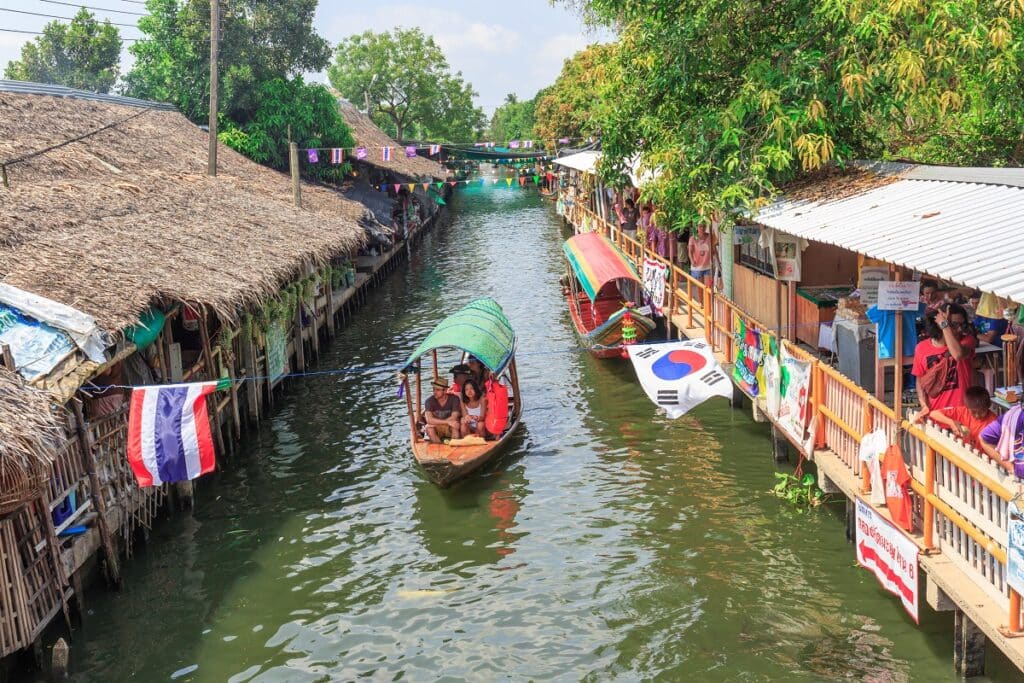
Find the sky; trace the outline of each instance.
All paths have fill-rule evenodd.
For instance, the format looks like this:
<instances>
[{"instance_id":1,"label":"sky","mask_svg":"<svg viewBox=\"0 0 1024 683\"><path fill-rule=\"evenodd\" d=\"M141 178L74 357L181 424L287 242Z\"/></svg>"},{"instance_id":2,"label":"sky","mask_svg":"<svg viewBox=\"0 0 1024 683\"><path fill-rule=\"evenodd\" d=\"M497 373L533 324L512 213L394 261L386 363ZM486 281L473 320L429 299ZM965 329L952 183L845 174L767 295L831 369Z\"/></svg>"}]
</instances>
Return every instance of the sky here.
<instances>
[{"instance_id":1,"label":"sky","mask_svg":"<svg viewBox=\"0 0 1024 683\"><path fill-rule=\"evenodd\" d=\"M378 0L320 0L315 22L315 29L334 45L346 36L370 29L380 31L400 26L418 27L435 38L444 51L453 70L461 72L479 94L477 102L489 115L503 102L507 93L515 93L522 99L529 99L541 88L552 83L560 71L563 60L589 44L609 40L608 34L588 32L577 15L561 5L552 7L549 0L516 0L512 2L453 0L421 2ZM144 6L135 0L81 0L88 5L111 11L94 11L98 17L133 25ZM46 0L0 0L0 8L71 17L76 11L76 7ZM51 18L0 11L0 28L39 31ZM21 45L34 36L0 31L0 67L19 57ZM141 35L137 29L120 26L123 38ZM126 51L122 56L122 70L131 62ZM317 74L312 80L326 81L325 74Z\"/></svg>"}]
</instances>

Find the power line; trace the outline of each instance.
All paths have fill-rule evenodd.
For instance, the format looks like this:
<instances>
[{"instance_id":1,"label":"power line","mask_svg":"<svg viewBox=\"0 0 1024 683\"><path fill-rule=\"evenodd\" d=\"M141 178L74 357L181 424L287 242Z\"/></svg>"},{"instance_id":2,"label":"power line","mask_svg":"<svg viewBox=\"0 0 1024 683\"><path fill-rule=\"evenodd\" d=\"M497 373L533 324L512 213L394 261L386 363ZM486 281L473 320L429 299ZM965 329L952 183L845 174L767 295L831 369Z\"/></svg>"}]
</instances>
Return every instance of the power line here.
<instances>
[{"instance_id":1,"label":"power line","mask_svg":"<svg viewBox=\"0 0 1024 683\"><path fill-rule=\"evenodd\" d=\"M53 4L105 12L125 14L143 17L151 15L144 13L130 11L96 7L69 2L65 2L61 0L40 0L43 2Z\"/></svg>"},{"instance_id":2,"label":"power line","mask_svg":"<svg viewBox=\"0 0 1024 683\"><path fill-rule=\"evenodd\" d=\"M36 31L16 29L0 28L0 31L12 33L35 35L45 35L45 33L40 31ZM140 38L132 38L118 37L123 42L128 41L132 42L144 39Z\"/></svg>"},{"instance_id":3,"label":"power line","mask_svg":"<svg viewBox=\"0 0 1024 683\"><path fill-rule=\"evenodd\" d=\"M69 21L73 21L74 17L68 17L34 12L10 8L0 7L0 11L55 19L59 19ZM129 23L112 22L106 19L105 22L115 26L129 27L138 29L137 25Z\"/></svg>"}]
</instances>

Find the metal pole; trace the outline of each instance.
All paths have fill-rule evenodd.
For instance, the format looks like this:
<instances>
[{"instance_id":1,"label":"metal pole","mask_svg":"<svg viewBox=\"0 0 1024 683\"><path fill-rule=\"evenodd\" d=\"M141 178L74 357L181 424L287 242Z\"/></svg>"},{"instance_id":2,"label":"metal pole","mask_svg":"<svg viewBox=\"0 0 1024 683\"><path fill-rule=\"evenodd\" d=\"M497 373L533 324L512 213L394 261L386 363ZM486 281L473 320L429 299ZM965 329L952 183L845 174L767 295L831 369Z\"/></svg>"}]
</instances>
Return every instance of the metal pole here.
<instances>
[{"instance_id":1,"label":"metal pole","mask_svg":"<svg viewBox=\"0 0 1024 683\"><path fill-rule=\"evenodd\" d=\"M220 13L219 0L210 0L210 87L209 120L208 176L216 176L217 170L217 126L218 104L218 71L220 19Z\"/></svg>"}]
</instances>

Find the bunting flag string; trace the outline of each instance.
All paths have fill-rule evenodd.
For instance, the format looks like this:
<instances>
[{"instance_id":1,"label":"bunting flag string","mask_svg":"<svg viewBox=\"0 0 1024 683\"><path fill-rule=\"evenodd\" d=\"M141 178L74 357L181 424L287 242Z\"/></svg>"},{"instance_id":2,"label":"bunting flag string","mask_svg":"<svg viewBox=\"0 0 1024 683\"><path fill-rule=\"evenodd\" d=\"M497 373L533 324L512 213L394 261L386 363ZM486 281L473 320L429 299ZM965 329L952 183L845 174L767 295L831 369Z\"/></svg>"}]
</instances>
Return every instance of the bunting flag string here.
<instances>
[{"instance_id":1,"label":"bunting flag string","mask_svg":"<svg viewBox=\"0 0 1024 683\"><path fill-rule=\"evenodd\" d=\"M504 179L506 187L512 187L516 180L519 187L526 187L529 180L532 179L535 185L540 185L541 175L524 176L512 176L501 178L478 178L430 182L410 183L395 183L376 185L375 189L385 193L392 190L397 194L405 188L412 192L419 186L424 192L436 190L440 191L446 185L453 188L461 185L486 187L489 179L491 186L496 186Z\"/></svg>"},{"instance_id":2,"label":"bunting flag string","mask_svg":"<svg viewBox=\"0 0 1024 683\"><path fill-rule=\"evenodd\" d=\"M363 145L351 148L305 148L306 158L309 164L317 164L321 162L321 152L326 152L323 160L337 166L345 162L346 152L352 153L356 160L364 161L369 159L369 149ZM537 155L533 156L512 157L497 159L490 162L495 164L522 163L534 163L547 161L554 157L550 155ZM390 162L394 160L393 153L393 146L379 147L381 161ZM412 159L418 157L418 146L410 145L404 148L406 158ZM439 154L442 146L438 144L430 144L429 149L431 156ZM532 146L532 141L527 141L522 144L526 147L529 142ZM493 143L478 143L482 145L493 145Z\"/></svg>"}]
</instances>

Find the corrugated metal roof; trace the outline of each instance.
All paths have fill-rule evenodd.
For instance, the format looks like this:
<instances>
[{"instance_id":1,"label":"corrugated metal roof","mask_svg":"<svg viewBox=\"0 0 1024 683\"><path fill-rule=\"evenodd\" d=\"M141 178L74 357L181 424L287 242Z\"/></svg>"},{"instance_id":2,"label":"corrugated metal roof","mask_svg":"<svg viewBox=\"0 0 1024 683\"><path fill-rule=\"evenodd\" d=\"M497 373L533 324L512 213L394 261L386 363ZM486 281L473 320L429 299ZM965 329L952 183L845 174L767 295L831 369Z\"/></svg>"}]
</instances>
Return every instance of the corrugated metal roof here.
<instances>
[{"instance_id":1,"label":"corrugated metal roof","mask_svg":"<svg viewBox=\"0 0 1024 683\"><path fill-rule=\"evenodd\" d=\"M576 170L589 173L593 173L601 153L596 151L585 151L571 155L554 159L553 163L567 167Z\"/></svg>"},{"instance_id":2,"label":"corrugated metal roof","mask_svg":"<svg viewBox=\"0 0 1024 683\"><path fill-rule=\"evenodd\" d=\"M114 104L167 111L177 111L176 107L168 103L153 102L129 97L88 92L58 85L6 80L0 80L0 92L7 92L23 94L44 95L90 100Z\"/></svg>"},{"instance_id":3,"label":"corrugated metal roof","mask_svg":"<svg viewBox=\"0 0 1024 683\"><path fill-rule=\"evenodd\" d=\"M869 256L1024 303L1024 172L1020 169L954 169L941 167L909 166L901 170L901 179L854 196L832 201L796 201L783 198L755 215L753 221L809 240L835 245ZM969 177L985 181L976 183L956 179Z\"/></svg>"}]
</instances>

